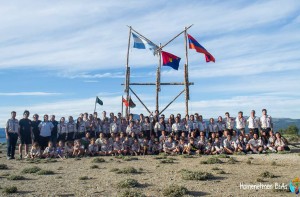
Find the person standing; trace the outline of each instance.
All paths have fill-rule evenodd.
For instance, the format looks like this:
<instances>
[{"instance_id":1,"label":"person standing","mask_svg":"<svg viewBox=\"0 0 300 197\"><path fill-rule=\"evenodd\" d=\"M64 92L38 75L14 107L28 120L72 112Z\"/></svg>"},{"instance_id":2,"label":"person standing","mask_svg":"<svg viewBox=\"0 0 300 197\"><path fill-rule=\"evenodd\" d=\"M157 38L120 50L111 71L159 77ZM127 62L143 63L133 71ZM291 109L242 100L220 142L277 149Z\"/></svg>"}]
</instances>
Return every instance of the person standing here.
<instances>
[{"instance_id":1,"label":"person standing","mask_svg":"<svg viewBox=\"0 0 300 197\"><path fill-rule=\"evenodd\" d=\"M40 134L39 125L41 122L41 120L39 120L39 116L38 114L34 114L33 117L33 121L31 121L32 130L33 136L33 142L35 142L39 143L39 138Z\"/></svg>"},{"instance_id":2,"label":"person standing","mask_svg":"<svg viewBox=\"0 0 300 197\"><path fill-rule=\"evenodd\" d=\"M31 120L28 118L30 113L28 110L25 110L23 114L23 120L22 118L19 122L19 135L20 139L19 150L20 159L22 159L22 147L24 144L25 148L25 158L28 158L29 145L32 143L32 138L31 140L32 132L32 127Z\"/></svg>"},{"instance_id":3,"label":"person standing","mask_svg":"<svg viewBox=\"0 0 300 197\"><path fill-rule=\"evenodd\" d=\"M238 112L238 118L237 116L235 120L236 124L237 133L238 137L241 133L244 137L245 133L246 120L243 116L243 112L241 111Z\"/></svg>"},{"instance_id":4,"label":"person standing","mask_svg":"<svg viewBox=\"0 0 300 197\"><path fill-rule=\"evenodd\" d=\"M225 117L224 119L226 128L229 132L231 136L232 135L235 121L234 122L234 118L230 117L230 116L229 112L227 112L225 113Z\"/></svg>"},{"instance_id":5,"label":"person standing","mask_svg":"<svg viewBox=\"0 0 300 197\"><path fill-rule=\"evenodd\" d=\"M7 121L5 130L6 134L7 144L7 158L8 160L13 159L15 159L14 154L15 156L15 148L17 141L18 137L19 123L17 119L14 117L16 117L16 113L17 112L13 111L11 113L11 118Z\"/></svg>"},{"instance_id":6,"label":"person standing","mask_svg":"<svg viewBox=\"0 0 300 197\"><path fill-rule=\"evenodd\" d=\"M259 120L255 115L255 110L252 110L248 119L247 120L247 124L250 131L250 132L254 134L255 132L258 136L259 134L259 129L258 131L259 124Z\"/></svg>"},{"instance_id":7,"label":"person standing","mask_svg":"<svg viewBox=\"0 0 300 197\"><path fill-rule=\"evenodd\" d=\"M58 128L58 121L55 120L55 115L51 115L51 118L50 119L53 125L54 126L52 131L51 134L51 142L53 143L53 147L55 147L56 149L57 144Z\"/></svg>"},{"instance_id":8,"label":"person standing","mask_svg":"<svg viewBox=\"0 0 300 197\"><path fill-rule=\"evenodd\" d=\"M219 138L220 137L224 136L223 135L223 131L224 132L226 126L221 115L220 117L219 115L218 119L217 123L216 123L218 127Z\"/></svg>"},{"instance_id":9,"label":"person standing","mask_svg":"<svg viewBox=\"0 0 300 197\"><path fill-rule=\"evenodd\" d=\"M271 116L267 115L267 111L266 109L262 109L262 117L261 115L260 120L261 134L263 131L266 132L268 138L269 134L269 131L273 130L273 124Z\"/></svg>"},{"instance_id":10,"label":"person standing","mask_svg":"<svg viewBox=\"0 0 300 197\"><path fill-rule=\"evenodd\" d=\"M39 144L41 148L41 150L44 150L48 145L49 140L50 142L51 133L54 127L54 125L49 121L49 117L46 113L44 116L44 121L42 121L39 125L40 133L39 140Z\"/></svg>"}]
</instances>

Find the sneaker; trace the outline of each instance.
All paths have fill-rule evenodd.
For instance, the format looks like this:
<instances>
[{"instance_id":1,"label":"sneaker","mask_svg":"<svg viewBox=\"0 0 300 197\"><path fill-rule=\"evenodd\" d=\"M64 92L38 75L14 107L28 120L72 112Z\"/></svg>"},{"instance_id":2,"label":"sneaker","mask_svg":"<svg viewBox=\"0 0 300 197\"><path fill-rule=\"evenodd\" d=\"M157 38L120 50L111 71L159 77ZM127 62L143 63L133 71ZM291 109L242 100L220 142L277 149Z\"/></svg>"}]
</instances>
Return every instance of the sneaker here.
<instances>
[{"instance_id":1,"label":"sneaker","mask_svg":"<svg viewBox=\"0 0 300 197\"><path fill-rule=\"evenodd\" d=\"M253 152L252 151L248 151L248 154L252 154Z\"/></svg>"},{"instance_id":2,"label":"sneaker","mask_svg":"<svg viewBox=\"0 0 300 197\"><path fill-rule=\"evenodd\" d=\"M7 156L7 160L11 160L11 157L9 156Z\"/></svg>"},{"instance_id":3,"label":"sneaker","mask_svg":"<svg viewBox=\"0 0 300 197\"><path fill-rule=\"evenodd\" d=\"M20 154L19 159L22 160L22 155L21 156Z\"/></svg>"},{"instance_id":4,"label":"sneaker","mask_svg":"<svg viewBox=\"0 0 300 197\"><path fill-rule=\"evenodd\" d=\"M27 159L29 157L28 154L27 155L26 154L24 158Z\"/></svg>"}]
</instances>

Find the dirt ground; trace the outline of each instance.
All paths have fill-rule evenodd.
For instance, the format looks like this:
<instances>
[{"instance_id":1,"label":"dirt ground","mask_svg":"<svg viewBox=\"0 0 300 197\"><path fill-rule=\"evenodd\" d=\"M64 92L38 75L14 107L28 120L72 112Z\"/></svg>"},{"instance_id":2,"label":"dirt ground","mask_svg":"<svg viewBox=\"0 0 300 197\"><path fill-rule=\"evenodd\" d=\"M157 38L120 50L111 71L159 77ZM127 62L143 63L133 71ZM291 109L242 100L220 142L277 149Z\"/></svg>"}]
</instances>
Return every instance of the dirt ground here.
<instances>
[{"instance_id":1,"label":"dirt ground","mask_svg":"<svg viewBox=\"0 0 300 197\"><path fill-rule=\"evenodd\" d=\"M300 157L299 153L280 154L240 155L232 155L238 161L234 164L227 163L229 158L219 158L224 163L216 164L204 164L200 163L214 156L196 156L192 158L184 158L181 156L170 156L174 159L174 163L161 163L161 159L157 159L156 156L138 156L138 160L126 161L122 159L114 157L102 157L106 162L98 163L93 163L92 157L78 159L72 158L62 160L57 158L55 162L50 162L44 163L44 160L34 163L25 159L21 160L6 160L4 147L2 147L2 151L0 155L0 164L6 164L9 168L5 170L0 170L0 196L5 196L8 194L3 193L4 188L10 186L17 186L18 192L14 194L10 194L7 196L121 196L126 189L120 189L117 185L119 182L128 178L136 179L141 185L130 190L138 191L146 196L163 196L163 189L173 184L186 187L189 191L186 196L296 196L289 192L272 189L266 190L240 189L240 183L251 184L259 184L257 179L261 179L263 184L268 184L283 183L287 185L293 178L300 177ZM184 169L198 171L209 172L213 174L215 178L203 181L191 180L183 180L180 170ZM53 175L25 174L21 172L24 168L32 167L37 166L42 169L55 171ZM122 169L126 167L134 167L140 172L136 174L120 174L110 171L114 168ZM275 178L264 178L259 175L265 171L268 171L274 174ZM25 180L7 180L10 175L21 175L25 177ZM88 176L88 180L79 180L84 176ZM91 165L97 165L99 168L91 169ZM222 169L226 174L218 174ZM220 170L214 170L217 166Z\"/></svg>"}]
</instances>

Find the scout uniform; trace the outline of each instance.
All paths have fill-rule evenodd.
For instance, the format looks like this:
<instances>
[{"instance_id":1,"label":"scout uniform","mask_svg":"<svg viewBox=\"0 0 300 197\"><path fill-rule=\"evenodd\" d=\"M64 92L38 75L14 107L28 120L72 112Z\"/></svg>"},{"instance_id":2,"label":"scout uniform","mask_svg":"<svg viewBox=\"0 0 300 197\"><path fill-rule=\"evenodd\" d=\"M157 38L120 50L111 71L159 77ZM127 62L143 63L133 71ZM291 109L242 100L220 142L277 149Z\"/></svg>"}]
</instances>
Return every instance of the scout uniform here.
<instances>
[{"instance_id":1,"label":"scout uniform","mask_svg":"<svg viewBox=\"0 0 300 197\"><path fill-rule=\"evenodd\" d=\"M17 119L12 119L12 118L8 120L6 124L6 129L8 137L7 144L7 157L10 158L14 159L15 152L15 148L17 141L18 138L19 122Z\"/></svg>"},{"instance_id":2,"label":"scout uniform","mask_svg":"<svg viewBox=\"0 0 300 197\"><path fill-rule=\"evenodd\" d=\"M63 140L61 141L65 141L67 136L66 137L67 131L67 123L63 122L65 123L59 123L57 127L58 131L58 141Z\"/></svg>"},{"instance_id":3,"label":"scout uniform","mask_svg":"<svg viewBox=\"0 0 300 197\"><path fill-rule=\"evenodd\" d=\"M67 125L67 141L71 141L74 140L75 136L76 133L77 135L77 130L76 123L74 122L68 122Z\"/></svg>"}]
</instances>

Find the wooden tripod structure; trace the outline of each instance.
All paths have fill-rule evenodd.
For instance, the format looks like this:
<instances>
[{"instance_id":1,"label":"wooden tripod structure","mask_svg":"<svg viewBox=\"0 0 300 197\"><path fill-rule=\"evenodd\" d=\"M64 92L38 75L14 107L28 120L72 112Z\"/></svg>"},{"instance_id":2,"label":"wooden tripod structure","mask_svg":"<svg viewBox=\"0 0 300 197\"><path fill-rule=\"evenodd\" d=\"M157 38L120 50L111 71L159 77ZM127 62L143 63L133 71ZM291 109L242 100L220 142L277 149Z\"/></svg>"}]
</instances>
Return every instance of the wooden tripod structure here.
<instances>
[{"instance_id":1,"label":"wooden tripod structure","mask_svg":"<svg viewBox=\"0 0 300 197\"><path fill-rule=\"evenodd\" d=\"M147 85L145 86L154 85L156 86L156 110L159 111L159 93L161 90L161 85L184 85L185 88L164 108L158 113L160 114L168 108L179 96L185 92L185 111L187 115L188 113L188 102L190 98L189 95L189 86L194 84L193 82L189 82L188 73L188 52L187 35L187 31L192 25L188 26L190 27L185 27L185 29L181 32L175 36L169 41L166 44L162 45L161 44L158 46L141 34L135 30L130 26L127 27L129 27L129 31L128 46L127 55L125 79L125 84L120 84L124 86L125 86L124 91L126 94L126 100L129 101L130 97L130 91L134 95L145 108L149 113L150 116L152 113L149 109L139 97L132 89L130 86L132 86L136 85L140 86ZM153 53L158 54L159 60L156 72L156 82L154 83L130 83L130 72L129 59L129 55L131 40L131 36L132 32L136 33L137 34L142 38L153 45L157 47L156 51ZM184 82L178 82L162 83L160 82L161 76L161 53L162 49L179 36L184 33L184 37L186 62L184 66ZM130 115L129 114L129 106L126 106L125 113L126 116ZM123 102L122 104L122 115L123 113Z\"/></svg>"}]
</instances>

